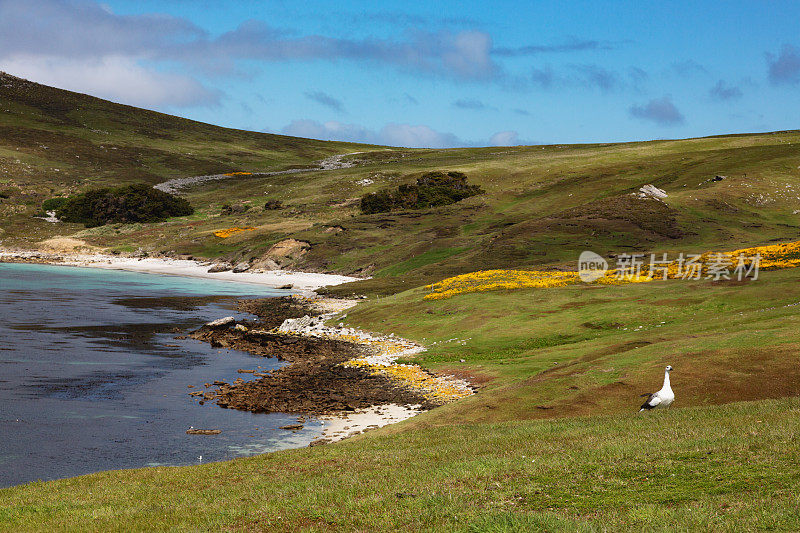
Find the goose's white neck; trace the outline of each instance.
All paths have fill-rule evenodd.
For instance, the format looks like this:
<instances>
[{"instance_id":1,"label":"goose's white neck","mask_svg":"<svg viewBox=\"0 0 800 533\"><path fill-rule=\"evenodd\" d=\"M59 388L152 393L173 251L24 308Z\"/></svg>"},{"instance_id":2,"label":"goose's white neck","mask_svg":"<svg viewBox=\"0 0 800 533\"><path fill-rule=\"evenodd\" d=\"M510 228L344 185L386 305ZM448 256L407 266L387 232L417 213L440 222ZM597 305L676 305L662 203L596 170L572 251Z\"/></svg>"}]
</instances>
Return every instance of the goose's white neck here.
<instances>
[{"instance_id":1,"label":"goose's white neck","mask_svg":"<svg viewBox=\"0 0 800 533\"><path fill-rule=\"evenodd\" d=\"M664 382L662 389L666 390L667 389L671 389L670 382L669 371L665 371L665 375Z\"/></svg>"}]
</instances>

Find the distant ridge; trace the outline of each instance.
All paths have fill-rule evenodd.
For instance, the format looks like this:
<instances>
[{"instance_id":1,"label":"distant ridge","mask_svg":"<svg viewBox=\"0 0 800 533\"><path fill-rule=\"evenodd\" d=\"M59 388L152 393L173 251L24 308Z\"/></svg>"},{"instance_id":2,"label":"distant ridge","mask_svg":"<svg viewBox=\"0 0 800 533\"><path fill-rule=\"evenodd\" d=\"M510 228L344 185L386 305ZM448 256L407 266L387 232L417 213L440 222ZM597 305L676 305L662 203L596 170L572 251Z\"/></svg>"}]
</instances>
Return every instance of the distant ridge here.
<instances>
[{"instance_id":1,"label":"distant ridge","mask_svg":"<svg viewBox=\"0 0 800 533\"><path fill-rule=\"evenodd\" d=\"M235 171L240 169L273 171L310 163L338 153L353 151L363 145L309 139L221 127L168 114L113 102L97 97L44 85L4 72L0 72L0 179L4 176L17 178L28 175L34 183L45 178L41 172L58 168L58 178L68 180L111 180L115 183L138 182L156 183L174 177ZM9 151L20 153L20 157L4 157ZM47 180L54 178L48 173Z\"/></svg>"}]
</instances>

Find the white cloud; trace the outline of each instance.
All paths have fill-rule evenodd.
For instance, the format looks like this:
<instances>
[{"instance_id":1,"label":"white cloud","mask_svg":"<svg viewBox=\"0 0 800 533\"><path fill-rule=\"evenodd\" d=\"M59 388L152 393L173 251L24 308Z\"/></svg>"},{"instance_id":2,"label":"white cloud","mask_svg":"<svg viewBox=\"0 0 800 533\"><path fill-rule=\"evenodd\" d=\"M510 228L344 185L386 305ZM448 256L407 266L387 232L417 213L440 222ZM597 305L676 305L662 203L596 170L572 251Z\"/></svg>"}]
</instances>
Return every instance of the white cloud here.
<instances>
[{"instance_id":1,"label":"white cloud","mask_svg":"<svg viewBox=\"0 0 800 533\"><path fill-rule=\"evenodd\" d=\"M493 146L516 146L521 144L519 137L518 132L514 131L503 131L494 134L490 137L489 144Z\"/></svg>"},{"instance_id":2,"label":"white cloud","mask_svg":"<svg viewBox=\"0 0 800 533\"><path fill-rule=\"evenodd\" d=\"M438 131L428 126L394 123L387 124L379 130L372 130L361 125L331 121L322 123L311 119L298 119L293 121L281 130L282 134L300 137L327 140L334 140L403 147L434 148L445 148L475 146L516 146L530 143L520 139L516 131L505 131L494 134L488 141L474 142L463 141L451 133Z\"/></svg>"},{"instance_id":3,"label":"white cloud","mask_svg":"<svg viewBox=\"0 0 800 533\"><path fill-rule=\"evenodd\" d=\"M275 61L349 60L383 64L406 70L459 79L490 80L500 75L500 68L492 58L492 40L490 34L480 31L410 31L398 39L377 38L353 39L314 34L296 36L259 20L245 20L236 28L217 37L185 18L159 14L119 15L94 1L27 0L23 2L0 1L0 56L18 54L72 58L96 58L111 55L154 61L167 61L213 74L231 73L240 60Z\"/></svg>"},{"instance_id":4,"label":"white cloud","mask_svg":"<svg viewBox=\"0 0 800 533\"><path fill-rule=\"evenodd\" d=\"M797 84L800 80L800 49L794 47L788 44L784 44L779 55L768 53L766 55L768 66L769 81L773 84Z\"/></svg>"},{"instance_id":5,"label":"white cloud","mask_svg":"<svg viewBox=\"0 0 800 533\"><path fill-rule=\"evenodd\" d=\"M384 126L380 132L378 137L385 141L381 144L386 144L394 146L413 147L446 148L465 145L454 134L438 132L427 126L421 125L397 124L394 123Z\"/></svg>"},{"instance_id":6,"label":"white cloud","mask_svg":"<svg viewBox=\"0 0 800 533\"><path fill-rule=\"evenodd\" d=\"M492 39L487 33L479 31L464 31L454 35L441 32L436 38L445 45L442 53L442 63L445 68L465 78L480 78L497 74L498 68L490 56L492 48Z\"/></svg>"},{"instance_id":7,"label":"white cloud","mask_svg":"<svg viewBox=\"0 0 800 533\"><path fill-rule=\"evenodd\" d=\"M377 134L359 125L353 124L347 124L335 121L331 121L323 123L314 120L306 119L294 120L280 131L281 133L293 136L325 140L338 140L355 142L374 143L378 143Z\"/></svg>"},{"instance_id":8,"label":"white cloud","mask_svg":"<svg viewBox=\"0 0 800 533\"><path fill-rule=\"evenodd\" d=\"M182 107L215 104L219 99L219 93L208 89L190 77L171 73L162 73L147 69L129 57L119 56L106 56L93 59L68 59L61 57L21 55L0 58L0 69L16 76L64 89L89 93L96 96L132 105L148 107L167 106Z\"/></svg>"},{"instance_id":9,"label":"white cloud","mask_svg":"<svg viewBox=\"0 0 800 533\"><path fill-rule=\"evenodd\" d=\"M629 108L630 115L636 118L653 122L660 125L667 126L677 125L685 123L685 118L672 101L671 96L666 95L660 98L653 99L642 105L634 105Z\"/></svg>"},{"instance_id":10,"label":"white cloud","mask_svg":"<svg viewBox=\"0 0 800 533\"><path fill-rule=\"evenodd\" d=\"M391 123L376 131L357 124L349 124L333 121L322 123L309 119L294 120L281 130L281 134L326 140L336 140L374 144L407 147L446 148L466 145L451 133L439 132L425 125L415 125Z\"/></svg>"}]
</instances>

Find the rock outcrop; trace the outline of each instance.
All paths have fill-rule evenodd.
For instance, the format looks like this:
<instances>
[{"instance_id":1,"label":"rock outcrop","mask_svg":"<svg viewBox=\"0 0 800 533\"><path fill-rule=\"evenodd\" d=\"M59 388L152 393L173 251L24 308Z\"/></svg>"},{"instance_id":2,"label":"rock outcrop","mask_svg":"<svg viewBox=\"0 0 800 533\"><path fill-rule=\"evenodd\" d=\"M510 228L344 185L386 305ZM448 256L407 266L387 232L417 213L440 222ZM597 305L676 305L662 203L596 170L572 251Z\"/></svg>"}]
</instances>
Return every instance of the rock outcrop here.
<instances>
[{"instance_id":1,"label":"rock outcrop","mask_svg":"<svg viewBox=\"0 0 800 533\"><path fill-rule=\"evenodd\" d=\"M669 196L664 190L658 188L651 184L648 184L641 187L638 192L632 194L641 198L651 198L660 200Z\"/></svg>"},{"instance_id":2,"label":"rock outcrop","mask_svg":"<svg viewBox=\"0 0 800 533\"><path fill-rule=\"evenodd\" d=\"M235 273L239 273L247 271L250 267L250 264L246 262L240 262L231 270Z\"/></svg>"},{"instance_id":3,"label":"rock outcrop","mask_svg":"<svg viewBox=\"0 0 800 533\"><path fill-rule=\"evenodd\" d=\"M251 267L255 269L270 270L276 270L285 268L295 263L299 260L307 253L311 246L308 242L291 239L286 239L274 244L263 256L252 263Z\"/></svg>"},{"instance_id":4,"label":"rock outcrop","mask_svg":"<svg viewBox=\"0 0 800 533\"><path fill-rule=\"evenodd\" d=\"M226 263L218 263L209 268L208 273L216 273L229 271L233 268L230 264Z\"/></svg>"}]
</instances>

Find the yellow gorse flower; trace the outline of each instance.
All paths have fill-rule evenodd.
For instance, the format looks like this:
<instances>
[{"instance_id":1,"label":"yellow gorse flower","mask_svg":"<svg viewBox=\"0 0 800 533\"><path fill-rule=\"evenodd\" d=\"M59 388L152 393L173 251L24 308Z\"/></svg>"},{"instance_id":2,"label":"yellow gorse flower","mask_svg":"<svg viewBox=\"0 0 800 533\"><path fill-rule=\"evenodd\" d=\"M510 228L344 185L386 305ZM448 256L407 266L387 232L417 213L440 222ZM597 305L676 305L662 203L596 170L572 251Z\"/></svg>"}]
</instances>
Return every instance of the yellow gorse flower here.
<instances>
[{"instance_id":1,"label":"yellow gorse flower","mask_svg":"<svg viewBox=\"0 0 800 533\"><path fill-rule=\"evenodd\" d=\"M578 272L570 271L535 271L513 270L490 270L470 273L449 278L425 287L433 292L425 296L425 300L444 299L458 294L498 290L509 290L527 288L540 288L559 287L581 283ZM649 282L651 278L644 276L628 276L622 279L618 279L615 271L608 271L601 277L591 283L613 285L628 283Z\"/></svg>"},{"instance_id":2,"label":"yellow gorse flower","mask_svg":"<svg viewBox=\"0 0 800 533\"><path fill-rule=\"evenodd\" d=\"M246 231L251 231L256 229L253 227L234 227L215 231L214 235L220 238L227 238L236 233Z\"/></svg>"},{"instance_id":3,"label":"yellow gorse flower","mask_svg":"<svg viewBox=\"0 0 800 533\"><path fill-rule=\"evenodd\" d=\"M252 173L250 172L245 172L240 171L236 172L232 172L223 174L223 175L228 176L239 176L252 175Z\"/></svg>"},{"instance_id":4,"label":"yellow gorse flower","mask_svg":"<svg viewBox=\"0 0 800 533\"><path fill-rule=\"evenodd\" d=\"M745 248L724 252L717 252L709 251L692 258L692 262L697 265L698 270L696 274L703 277L709 273L709 265L720 264L732 270L738 267L749 268L757 256L759 258L758 265L759 270L775 270L800 266L800 241L793 242ZM667 279L679 279L684 277L689 269L687 256L681 261L676 260L666 265ZM665 267L663 265L653 269L652 275L653 279L663 279ZM650 264L646 261L642 267L642 275L650 275Z\"/></svg>"},{"instance_id":5,"label":"yellow gorse flower","mask_svg":"<svg viewBox=\"0 0 800 533\"><path fill-rule=\"evenodd\" d=\"M445 404L472 395L473 391L457 381L444 376L434 376L424 370L418 365L394 363L390 365L374 365L363 359L354 359L341 364L344 366L363 369L373 375L383 376L388 378L399 386L419 392L427 399L436 404Z\"/></svg>"},{"instance_id":6,"label":"yellow gorse flower","mask_svg":"<svg viewBox=\"0 0 800 533\"><path fill-rule=\"evenodd\" d=\"M581 283L578 271L571 271L486 270L455 276L425 287L432 292L424 296L425 300L446 299L458 294L499 290L559 287ZM696 276L706 276L709 272L709 264L726 264L731 271L738 267L750 268L755 257L759 257L759 270L773 270L800 266L800 241L794 242L746 248L725 252L706 252L691 259L697 267ZM645 282L663 278L665 270L667 279L684 278L689 267L686 258L680 261L676 260L654 267L650 273L650 262L644 259L637 274L620 276L617 269L608 270L602 277L590 283L612 285Z\"/></svg>"}]
</instances>

